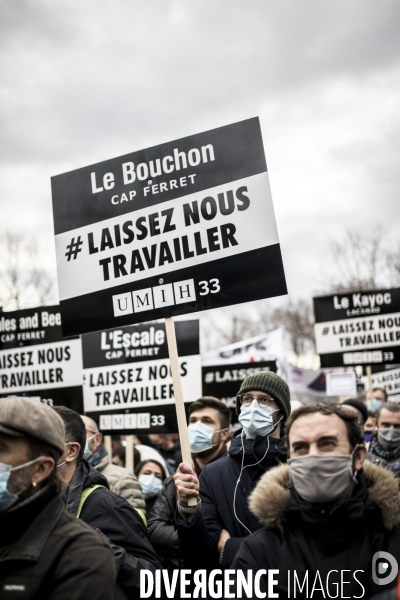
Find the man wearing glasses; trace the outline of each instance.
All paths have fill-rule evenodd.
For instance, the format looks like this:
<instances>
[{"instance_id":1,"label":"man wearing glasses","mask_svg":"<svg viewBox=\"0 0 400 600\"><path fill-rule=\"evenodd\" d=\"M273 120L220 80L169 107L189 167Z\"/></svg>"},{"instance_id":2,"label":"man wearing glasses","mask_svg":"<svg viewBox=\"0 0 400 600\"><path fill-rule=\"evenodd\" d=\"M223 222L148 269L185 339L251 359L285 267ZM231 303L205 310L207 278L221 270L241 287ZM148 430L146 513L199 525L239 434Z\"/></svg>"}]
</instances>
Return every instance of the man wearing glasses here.
<instances>
[{"instance_id":1,"label":"man wearing glasses","mask_svg":"<svg viewBox=\"0 0 400 600\"><path fill-rule=\"evenodd\" d=\"M247 500L262 475L269 469L286 461L286 446L283 434L283 426L290 413L290 393L286 382L273 372L261 372L249 376L244 380L236 398L236 410L243 429L236 432L231 444L228 456L204 467L198 480L194 471L181 463L174 478L178 497L178 506L176 522L181 553L188 568L229 568L243 539L261 527L261 523L249 512ZM189 497L198 497L197 505L193 507L188 506Z\"/></svg>"}]
</instances>

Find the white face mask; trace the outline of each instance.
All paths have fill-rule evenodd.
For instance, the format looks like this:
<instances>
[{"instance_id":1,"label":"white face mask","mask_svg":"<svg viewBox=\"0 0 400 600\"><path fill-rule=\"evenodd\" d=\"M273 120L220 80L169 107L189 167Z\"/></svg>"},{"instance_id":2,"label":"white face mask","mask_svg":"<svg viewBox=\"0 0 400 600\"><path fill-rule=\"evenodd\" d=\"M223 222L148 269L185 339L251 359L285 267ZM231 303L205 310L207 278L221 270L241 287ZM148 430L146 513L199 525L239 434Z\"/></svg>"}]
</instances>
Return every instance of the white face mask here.
<instances>
[{"instance_id":1,"label":"white face mask","mask_svg":"<svg viewBox=\"0 0 400 600\"><path fill-rule=\"evenodd\" d=\"M273 422L273 414L278 411L268 407L261 407L256 399L254 399L249 406L242 405L238 419L242 426L247 437L254 439L256 435L264 437L270 434L278 424Z\"/></svg>"}]
</instances>

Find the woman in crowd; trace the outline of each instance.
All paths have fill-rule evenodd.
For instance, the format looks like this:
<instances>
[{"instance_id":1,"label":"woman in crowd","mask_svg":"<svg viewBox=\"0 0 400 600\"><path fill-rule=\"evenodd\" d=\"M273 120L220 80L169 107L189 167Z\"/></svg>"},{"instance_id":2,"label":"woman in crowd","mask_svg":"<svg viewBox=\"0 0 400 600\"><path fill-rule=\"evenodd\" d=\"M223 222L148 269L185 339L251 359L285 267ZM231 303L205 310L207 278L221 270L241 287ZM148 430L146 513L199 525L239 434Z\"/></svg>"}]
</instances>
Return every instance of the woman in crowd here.
<instances>
[{"instance_id":1,"label":"woman in crowd","mask_svg":"<svg viewBox=\"0 0 400 600\"><path fill-rule=\"evenodd\" d=\"M157 460L146 460L139 462L135 468L135 473L138 478L142 488L142 492L146 503L146 516L149 517L157 497L161 491L163 482L166 476L163 466Z\"/></svg>"}]
</instances>

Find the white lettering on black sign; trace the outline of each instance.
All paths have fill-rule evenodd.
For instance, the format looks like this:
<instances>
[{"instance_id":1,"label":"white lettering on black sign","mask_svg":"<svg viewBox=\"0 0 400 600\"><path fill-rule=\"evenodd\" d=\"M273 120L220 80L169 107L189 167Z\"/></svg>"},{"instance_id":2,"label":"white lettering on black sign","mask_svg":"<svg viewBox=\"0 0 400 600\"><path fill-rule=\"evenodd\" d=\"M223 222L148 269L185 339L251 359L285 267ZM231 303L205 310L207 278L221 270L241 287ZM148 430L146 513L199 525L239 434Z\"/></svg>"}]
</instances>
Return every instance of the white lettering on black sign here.
<instances>
[{"instance_id":1,"label":"white lettering on black sign","mask_svg":"<svg viewBox=\"0 0 400 600\"><path fill-rule=\"evenodd\" d=\"M64 335L68 336L171 316L270 297L287 293L278 236L258 118L246 121L165 144L54 177L52 183L59 290Z\"/></svg>"},{"instance_id":2,"label":"white lettering on black sign","mask_svg":"<svg viewBox=\"0 0 400 600\"><path fill-rule=\"evenodd\" d=\"M317 350L321 357L321 366L326 367L382 363L391 365L400 360L400 289L359 292L314 298L314 307L316 320L315 331Z\"/></svg>"}]
</instances>

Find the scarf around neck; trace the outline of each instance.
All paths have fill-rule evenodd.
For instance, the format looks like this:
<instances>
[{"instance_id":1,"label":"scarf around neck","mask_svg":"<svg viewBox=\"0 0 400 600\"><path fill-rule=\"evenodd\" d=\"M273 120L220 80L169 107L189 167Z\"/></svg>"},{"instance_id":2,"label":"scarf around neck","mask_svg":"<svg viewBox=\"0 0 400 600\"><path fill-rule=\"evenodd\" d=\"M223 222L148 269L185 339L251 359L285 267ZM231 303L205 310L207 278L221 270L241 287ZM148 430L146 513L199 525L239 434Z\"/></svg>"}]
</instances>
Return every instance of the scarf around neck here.
<instances>
[{"instance_id":1,"label":"scarf around neck","mask_svg":"<svg viewBox=\"0 0 400 600\"><path fill-rule=\"evenodd\" d=\"M369 448L369 451L373 454L388 461L394 460L400 457L400 445L392 449L386 450L380 445L375 435L371 440Z\"/></svg>"}]
</instances>

